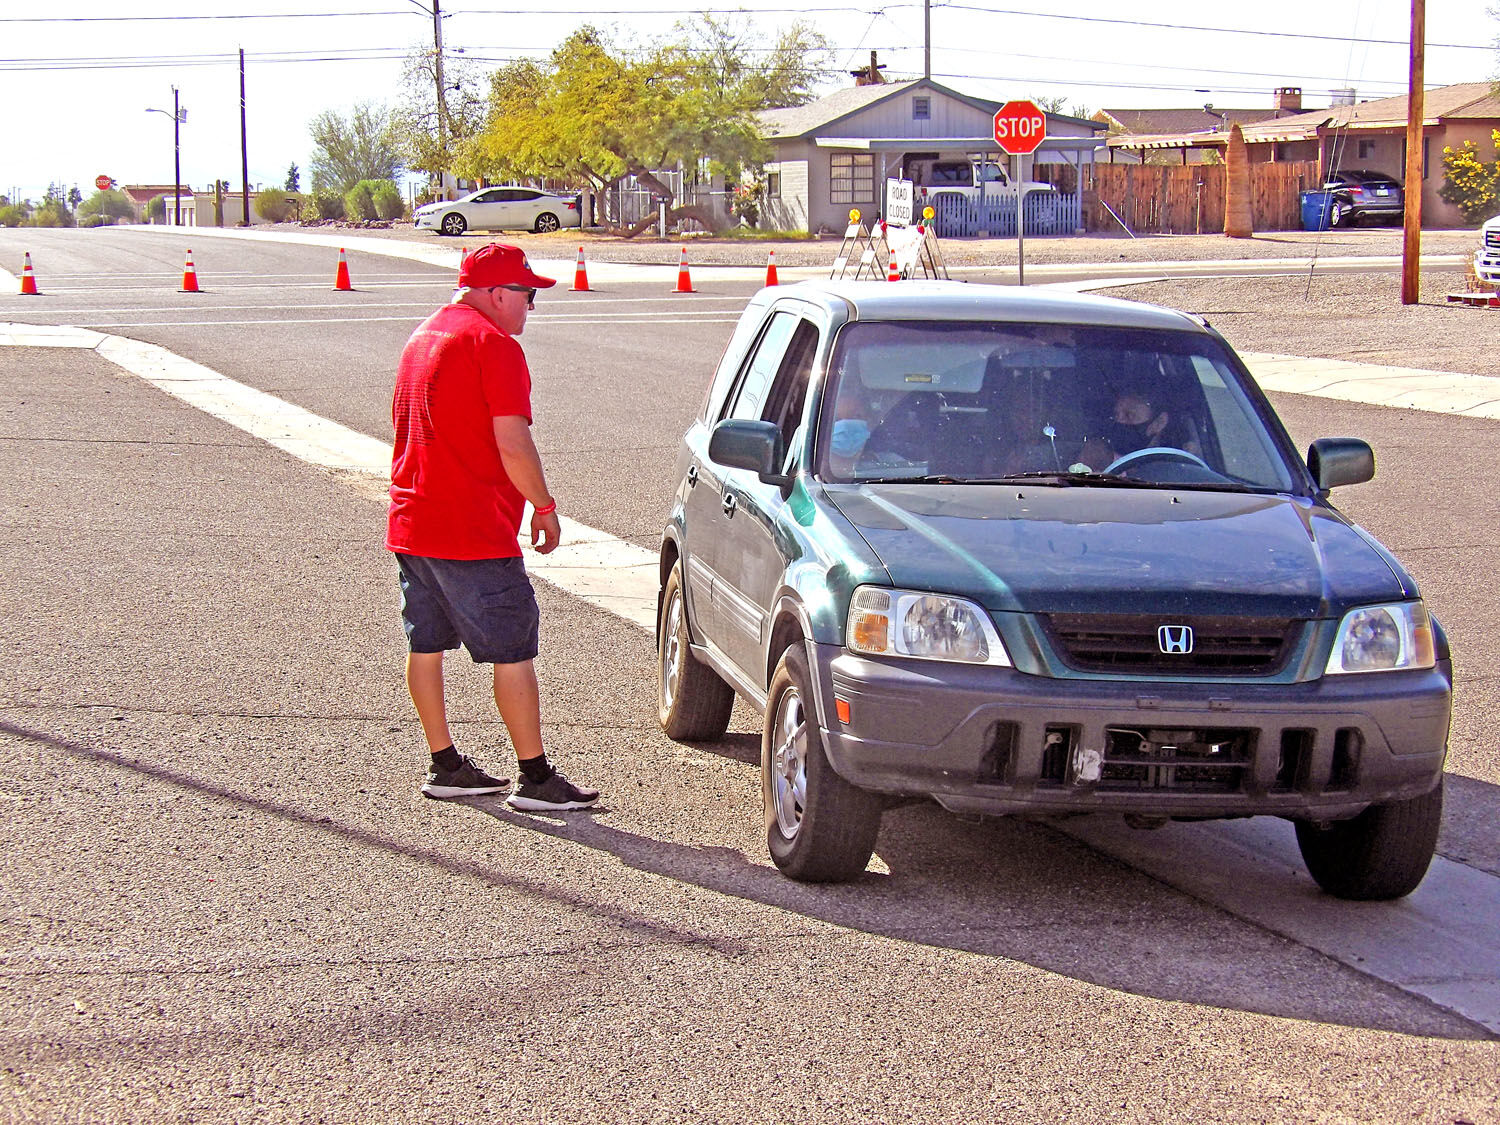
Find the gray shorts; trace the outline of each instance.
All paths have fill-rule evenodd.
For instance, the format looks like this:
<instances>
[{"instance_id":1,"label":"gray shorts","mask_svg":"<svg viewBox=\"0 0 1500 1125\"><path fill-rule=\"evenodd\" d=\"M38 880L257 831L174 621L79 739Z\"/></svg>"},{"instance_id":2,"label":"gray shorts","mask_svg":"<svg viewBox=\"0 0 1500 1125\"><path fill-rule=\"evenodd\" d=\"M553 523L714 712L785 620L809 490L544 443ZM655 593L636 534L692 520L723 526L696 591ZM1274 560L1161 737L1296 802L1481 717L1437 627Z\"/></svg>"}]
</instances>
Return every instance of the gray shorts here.
<instances>
[{"instance_id":1,"label":"gray shorts","mask_svg":"<svg viewBox=\"0 0 1500 1125\"><path fill-rule=\"evenodd\" d=\"M538 654L539 610L522 558L471 560L445 560L398 553L403 624L411 653L433 653L455 648L462 643L476 663L512 664L533 659Z\"/></svg>"}]
</instances>

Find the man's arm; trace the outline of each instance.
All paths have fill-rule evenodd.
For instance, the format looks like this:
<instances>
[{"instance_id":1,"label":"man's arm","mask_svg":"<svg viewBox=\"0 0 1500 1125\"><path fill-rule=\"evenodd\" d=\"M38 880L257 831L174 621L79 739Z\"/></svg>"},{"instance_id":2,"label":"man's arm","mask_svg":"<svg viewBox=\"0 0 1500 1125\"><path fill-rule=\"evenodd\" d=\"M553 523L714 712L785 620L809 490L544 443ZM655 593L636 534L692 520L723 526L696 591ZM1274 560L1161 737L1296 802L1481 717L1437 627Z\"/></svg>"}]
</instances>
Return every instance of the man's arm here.
<instances>
[{"instance_id":1,"label":"man's arm","mask_svg":"<svg viewBox=\"0 0 1500 1125\"><path fill-rule=\"evenodd\" d=\"M513 415L492 418L496 445L506 473L510 480L535 509L544 508L553 503L546 482L540 458L531 436L529 423L525 417ZM541 554L551 553L560 543L560 524L555 509L543 515L534 510L530 526L532 546Z\"/></svg>"}]
</instances>

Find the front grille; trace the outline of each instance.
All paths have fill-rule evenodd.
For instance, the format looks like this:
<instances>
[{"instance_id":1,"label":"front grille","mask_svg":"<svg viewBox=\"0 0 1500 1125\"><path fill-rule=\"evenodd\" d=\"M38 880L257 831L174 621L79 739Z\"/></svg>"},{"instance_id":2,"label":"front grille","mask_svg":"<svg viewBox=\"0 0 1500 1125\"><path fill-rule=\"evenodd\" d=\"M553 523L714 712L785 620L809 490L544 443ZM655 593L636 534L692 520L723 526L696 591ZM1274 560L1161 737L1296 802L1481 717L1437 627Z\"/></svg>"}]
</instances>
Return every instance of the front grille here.
<instances>
[{"instance_id":1,"label":"front grille","mask_svg":"<svg viewBox=\"0 0 1500 1125\"><path fill-rule=\"evenodd\" d=\"M1281 669L1293 650L1302 622L1278 618L1171 617L1154 615L1098 614L1054 614L1044 617L1046 629L1065 664L1080 671L1162 674L1272 675ZM1158 631L1161 626L1190 627L1194 638L1191 653L1163 653Z\"/></svg>"},{"instance_id":2,"label":"front grille","mask_svg":"<svg viewBox=\"0 0 1500 1125\"><path fill-rule=\"evenodd\" d=\"M1488 230L1484 233L1484 244L1487 249L1491 249L1500 250L1500 229Z\"/></svg>"},{"instance_id":3,"label":"front grille","mask_svg":"<svg viewBox=\"0 0 1500 1125\"><path fill-rule=\"evenodd\" d=\"M1110 790L1159 790L1226 793L1239 791L1252 762L1255 742L1254 732L1245 730L1172 730L1111 727L1105 729L1106 744L1099 767L1098 788Z\"/></svg>"}]
</instances>

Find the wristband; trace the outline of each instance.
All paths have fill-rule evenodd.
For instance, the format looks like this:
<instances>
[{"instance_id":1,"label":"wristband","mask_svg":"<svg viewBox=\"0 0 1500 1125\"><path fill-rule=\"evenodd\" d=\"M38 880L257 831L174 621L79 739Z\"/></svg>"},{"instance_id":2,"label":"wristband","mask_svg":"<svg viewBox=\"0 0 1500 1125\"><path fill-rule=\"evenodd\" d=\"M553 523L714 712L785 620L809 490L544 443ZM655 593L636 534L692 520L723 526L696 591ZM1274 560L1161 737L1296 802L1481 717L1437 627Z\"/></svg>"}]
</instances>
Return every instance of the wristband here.
<instances>
[{"instance_id":1,"label":"wristband","mask_svg":"<svg viewBox=\"0 0 1500 1125\"><path fill-rule=\"evenodd\" d=\"M540 516L545 516L555 513L557 509L557 501L554 499L544 506L534 508L534 514Z\"/></svg>"}]
</instances>

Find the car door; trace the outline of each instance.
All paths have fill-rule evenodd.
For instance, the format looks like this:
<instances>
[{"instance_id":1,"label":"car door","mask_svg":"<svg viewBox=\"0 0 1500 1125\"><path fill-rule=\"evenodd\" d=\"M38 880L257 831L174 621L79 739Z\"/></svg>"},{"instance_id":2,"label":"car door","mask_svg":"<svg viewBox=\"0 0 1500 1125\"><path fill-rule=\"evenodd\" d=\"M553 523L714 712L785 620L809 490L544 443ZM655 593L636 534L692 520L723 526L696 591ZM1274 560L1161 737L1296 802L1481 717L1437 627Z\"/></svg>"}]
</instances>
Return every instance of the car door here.
<instances>
[{"instance_id":1,"label":"car door","mask_svg":"<svg viewBox=\"0 0 1500 1125\"><path fill-rule=\"evenodd\" d=\"M502 200L503 189L493 188L476 194L461 207L468 225L472 229L495 230L502 229L499 223L503 221L504 207Z\"/></svg>"},{"instance_id":2,"label":"car door","mask_svg":"<svg viewBox=\"0 0 1500 1125\"><path fill-rule=\"evenodd\" d=\"M684 504L688 551L687 574L689 607L695 627L710 644L732 661L734 652L743 648L734 638L759 629L754 607L737 594L725 592L722 573L732 565L740 489L726 490L726 480L732 471L709 458L706 444L695 452L687 469L689 490ZM799 320L795 314L776 310L767 319L754 345L747 353L721 411L710 420L710 427L728 418L759 418L772 382Z\"/></svg>"},{"instance_id":3,"label":"car door","mask_svg":"<svg viewBox=\"0 0 1500 1125\"><path fill-rule=\"evenodd\" d=\"M720 561L714 597L723 625L726 654L762 687L767 681L765 654L774 599L780 586L793 545L778 524L787 502L787 490L780 484L763 482L756 473L736 468L723 476L721 509L725 514L725 555ZM776 314L792 324L784 346L780 346L769 388L753 400L748 396L735 404L733 416L773 422L780 428L788 452L783 472L795 473L801 445L800 432L821 335L814 320L787 309Z\"/></svg>"}]
</instances>

